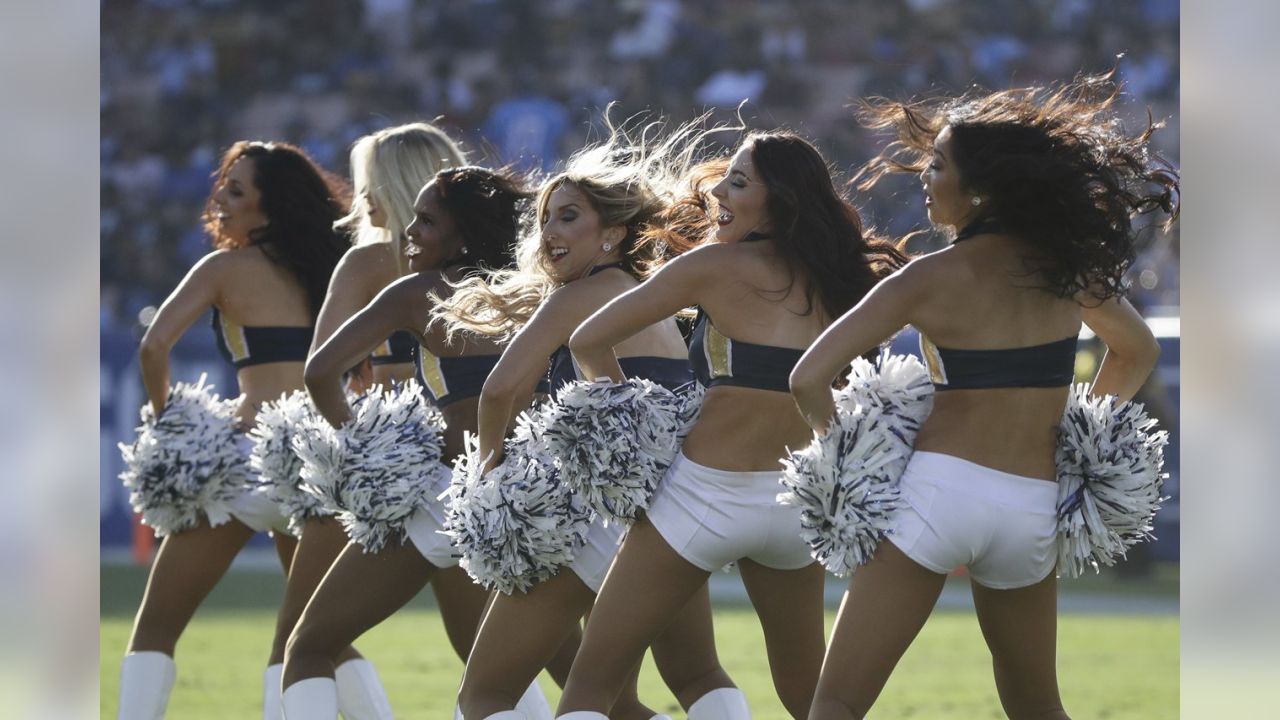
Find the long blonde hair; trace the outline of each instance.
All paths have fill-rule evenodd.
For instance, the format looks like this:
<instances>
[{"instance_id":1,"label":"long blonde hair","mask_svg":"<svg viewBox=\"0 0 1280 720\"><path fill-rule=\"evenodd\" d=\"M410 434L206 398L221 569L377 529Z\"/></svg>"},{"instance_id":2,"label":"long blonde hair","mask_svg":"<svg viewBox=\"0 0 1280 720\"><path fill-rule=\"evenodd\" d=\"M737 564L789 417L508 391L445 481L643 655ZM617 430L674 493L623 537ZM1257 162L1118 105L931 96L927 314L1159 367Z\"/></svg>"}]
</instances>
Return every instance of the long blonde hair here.
<instances>
[{"instance_id":1,"label":"long blonde hair","mask_svg":"<svg viewBox=\"0 0 1280 720\"><path fill-rule=\"evenodd\" d=\"M348 229L354 236L357 244L392 243L398 274L404 274L402 238L403 231L413 218L413 206L418 192L442 169L466 165L464 153L452 139L440 129L428 123L418 122L383 129L360 138L352 147L350 159L354 190L351 212L335 223L335 227ZM386 228L373 227L368 221L369 203L367 197L387 214Z\"/></svg>"},{"instance_id":2,"label":"long blonde hair","mask_svg":"<svg viewBox=\"0 0 1280 720\"><path fill-rule=\"evenodd\" d=\"M604 142L581 149L572 155L561 172L547 179L542 185L515 250L516 269L491 273L487 278L470 277L454 285L452 296L437 303L432 313L443 322L450 336L461 330L499 338L510 338L524 325L544 300L560 285L552 275L541 237L541 227L546 222L550 197L556 189L568 183L583 194L600 217L601 227L625 227L626 234L620 245L622 269L643 281L669 256L669 213L687 173L703 159L711 134L740 128L718 127L701 129L708 116L704 115L664 135L665 123L632 118L615 127L606 109L603 119L609 134Z\"/></svg>"}]
</instances>

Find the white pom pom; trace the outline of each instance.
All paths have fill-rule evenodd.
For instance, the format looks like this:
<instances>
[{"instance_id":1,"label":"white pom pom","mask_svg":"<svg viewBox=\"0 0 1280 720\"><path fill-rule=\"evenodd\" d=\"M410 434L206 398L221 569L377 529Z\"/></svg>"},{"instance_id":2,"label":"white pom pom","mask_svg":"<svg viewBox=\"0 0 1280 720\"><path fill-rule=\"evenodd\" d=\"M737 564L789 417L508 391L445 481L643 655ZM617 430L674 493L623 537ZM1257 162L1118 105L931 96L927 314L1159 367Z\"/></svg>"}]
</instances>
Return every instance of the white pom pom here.
<instances>
[{"instance_id":1,"label":"white pom pom","mask_svg":"<svg viewBox=\"0 0 1280 720\"><path fill-rule=\"evenodd\" d=\"M830 572L843 577L871 558L879 542L890 531L899 496L898 483L911 454L915 436L932 405L932 387L924 367L912 356L885 356L879 370L861 358L854 362L847 386L834 393L837 412L825 436L815 436L810 445L783 458L782 484L788 489L776 497L779 502L801 508L802 536L810 546L812 555Z\"/></svg>"},{"instance_id":2,"label":"white pom pom","mask_svg":"<svg viewBox=\"0 0 1280 720\"><path fill-rule=\"evenodd\" d=\"M170 392L164 409L158 418L154 417L150 404L143 405L136 439L131 445L119 444L126 467L120 476L129 493L130 504L159 537L193 528L198 524L202 515L214 526L231 518L229 502L250 485L250 466L237 441L241 438L235 414L240 398L221 400L207 383L203 373L196 384L177 383Z\"/></svg>"},{"instance_id":3,"label":"white pom pom","mask_svg":"<svg viewBox=\"0 0 1280 720\"><path fill-rule=\"evenodd\" d=\"M309 423L308 431L296 434L292 443L303 462L301 488L326 506L339 509L338 517L352 541L362 545L367 552L377 552L390 540L404 541L404 525L416 510L434 500L432 489L436 481L443 452L441 433L444 425L441 413L424 398L416 382L410 381L386 392L379 386L357 400L353 408L354 418L337 430L318 417Z\"/></svg>"},{"instance_id":4,"label":"white pom pom","mask_svg":"<svg viewBox=\"0 0 1280 720\"><path fill-rule=\"evenodd\" d=\"M481 585L505 593L524 592L569 564L585 541L592 514L585 504L561 483L552 461L536 452L539 430L536 413L523 414L503 463L487 473L481 473L486 459L479 457L478 440L468 432L465 439L466 452L456 460L449 490L441 498L447 497L444 531L461 554L460 565Z\"/></svg>"},{"instance_id":5,"label":"white pom pom","mask_svg":"<svg viewBox=\"0 0 1280 720\"><path fill-rule=\"evenodd\" d=\"M300 483L303 461L294 450L293 439L298 433L314 431L320 419L307 391L298 390L281 396L279 400L264 403L257 414L255 427L249 433L253 442L250 463L264 492L279 506L282 514L289 518L289 532L300 538L306 520L334 514L335 508L324 506L319 498L302 490Z\"/></svg>"},{"instance_id":6,"label":"white pom pom","mask_svg":"<svg viewBox=\"0 0 1280 720\"><path fill-rule=\"evenodd\" d=\"M696 381L677 388L676 393L680 401L679 412L679 418L680 426L678 432L679 445L682 445L684 440L692 429L698 418L706 392L706 388Z\"/></svg>"},{"instance_id":7,"label":"white pom pom","mask_svg":"<svg viewBox=\"0 0 1280 720\"><path fill-rule=\"evenodd\" d=\"M1099 564L1110 566L1134 544L1151 537L1154 516L1164 499L1160 493L1167 474L1162 472L1164 448L1168 440L1167 432L1155 430L1156 421L1148 416L1140 403L1117 403L1115 396L1097 397L1090 395L1088 385L1073 385L1059 432L1056 457L1059 491L1058 514L1058 574L1076 578L1089 566L1098 572Z\"/></svg>"},{"instance_id":8,"label":"white pom pom","mask_svg":"<svg viewBox=\"0 0 1280 720\"><path fill-rule=\"evenodd\" d=\"M553 458L561 479L573 493L579 494L589 507L608 521L633 522L648 506L651 496L675 457L678 446L678 432L682 426L682 402L675 393L647 379L633 378L620 383L604 382L572 382L563 387L555 402L543 409L539 451Z\"/></svg>"}]
</instances>

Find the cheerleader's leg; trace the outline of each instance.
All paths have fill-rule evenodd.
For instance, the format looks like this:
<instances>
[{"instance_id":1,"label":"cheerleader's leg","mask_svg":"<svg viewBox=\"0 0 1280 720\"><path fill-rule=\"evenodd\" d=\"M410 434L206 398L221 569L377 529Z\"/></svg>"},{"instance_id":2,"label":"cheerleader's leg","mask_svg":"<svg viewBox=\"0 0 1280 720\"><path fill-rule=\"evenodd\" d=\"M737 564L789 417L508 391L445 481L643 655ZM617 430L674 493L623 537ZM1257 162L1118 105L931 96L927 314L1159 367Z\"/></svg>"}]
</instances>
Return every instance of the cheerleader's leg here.
<instances>
[{"instance_id":1,"label":"cheerleader's leg","mask_svg":"<svg viewBox=\"0 0 1280 720\"><path fill-rule=\"evenodd\" d=\"M685 560L667 543L648 519L643 518L632 526L603 585L584 634L583 642L558 709L561 714L576 711L607 712L621 692L646 650L706 582L711 573Z\"/></svg>"},{"instance_id":2,"label":"cheerleader's leg","mask_svg":"<svg viewBox=\"0 0 1280 720\"><path fill-rule=\"evenodd\" d=\"M176 643L198 607L224 574L234 558L255 532L240 521L234 519L212 528L205 519L195 528L167 536L161 544L150 573L145 593L135 622L122 672L120 699L120 718L163 717L176 671L172 660Z\"/></svg>"},{"instance_id":3,"label":"cheerleader's leg","mask_svg":"<svg viewBox=\"0 0 1280 720\"><path fill-rule=\"evenodd\" d=\"M463 716L469 718L486 718L495 713L514 709L530 684L555 656L591 604L594 596L589 587L571 571L565 570L532 588L526 593L498 594L485 616L467 665L459 695Z\"/></svg>"},{"instance_id":4,"label":"cheerleader's leg","mask_svg":"<svg viewBox=\"0 0 1280 720\"><path fill-rule=\"evenodd\" d=\"M810 720L858 720L865 716L883 688L895 666L930 616L947 576L934 572L917 563L891 542L881 542L871 560L855 572L840 607L809 715Z\"/></svg>"},{"instance_id":5,"label":"cheerleader's leg","mask_svg":"<svg viewBox=\"0 0 1280 720\"><path fill-rule=\"evenodd\" d=\"M365 553L361 546L350 542L334 562L307 604L287 643L283 683L286 694L291 686L312 678L333 678L342 652L358 637L387 618L413 598L430 580L436 568L409 544L401 545L390 543L377 553Z\"/></svg>"},{"instance_id":6,"label":"cheerleader's leg","mask_svg":"<svg viewBox=\"0 0 1280 720\"><path fill-rule=\"evenodd\" d=\"M768 658L775 690L787 711L795 718L804 718L808 716L821 669L825 649L824 594L825 572L817 562L794 570L775 569L744 558L739 564L744 586L762 625Z\"/></svg>"},{"instance_id":7,"label":"cheerleader's leg","mask_svg":"<svg viewBox=\"0 0 1280 720\"><path fill-rule=\"evenodd\" d=\"M695 712L692 707L709 694L720 689L733 691L714 696L720 698L735 693L740 694L721 664L717 655L708 586L704 584L693 596L672 622L654 642L651 649L657 669L664 682L693 720L709 720L713 717L749 717L749 715L725 715L721 713L704 716ZM699 707L706 708L718 702L709 699Z\"/></svg>"},{"instance_id":8,"label":"cheerleader's leg","mask_svg":"<svg viewBox=\"0 0 1280 720\"><path fill-rule=\"evenodd\" d=\"M1004 710L1010 718L1043 718L1047 720L1067 720L1068 716L1063 707L1057 682L1056 663L1056 629L1057 625L1056 578L1052 572L1044 580L1026 587L1003 590L984 587L972 582L972 592L980 626L992 656L996 684Z\"/></svg>"}]
</instances>

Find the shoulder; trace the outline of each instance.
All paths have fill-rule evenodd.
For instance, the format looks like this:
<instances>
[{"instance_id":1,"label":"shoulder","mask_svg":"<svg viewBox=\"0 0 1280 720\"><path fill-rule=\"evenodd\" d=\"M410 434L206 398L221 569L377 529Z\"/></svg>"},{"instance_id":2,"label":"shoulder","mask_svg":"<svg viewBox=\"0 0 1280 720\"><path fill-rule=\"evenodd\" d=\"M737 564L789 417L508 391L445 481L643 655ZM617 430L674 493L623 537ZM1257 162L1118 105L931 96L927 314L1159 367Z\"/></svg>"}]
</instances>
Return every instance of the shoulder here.
<instances>
[{"instance_id":1,"label":"shoulder","mask_svg":"<svg viewBox=\"0 0 1280 720\"><path fill-rule=\"evenodd\" d=\"M914 258L904 266L887 277L881 282L887 287L892 287L901 292L921 295L937 291L944 291L961 282L965 273L965 264L955 257L957 249L953 246Z\"/></svg>"},{"instance_id":2,"label":"shoulder","mask_svg":"<svg viewBox=\"0 0 1280 720\"><path fill-rule=\"evenodd\" d=\"M399 278L391 283L380 293L380 297L400 300L419 299L423 298L427 293L446 294L451 288L444 277L439 272L417 272Z\"/></svg>"},{"instance_id":3,"label":"shoulder","mask_svg":"<svg viewBox=\"0 0 1280 720\"><path fill-rule=\"evenodd\" d=\"M335 269L335 274L340 272L349 278L360 277L378 277L396 272L396 266L393 247L388 243L379 242L353 246L346 251Z\"/></svg>"},{"instance_id":4,"label":"shoulder","mask_svg":"<svg viewBox=\"0 0 1280 720\"><path fill-rule=\"evenodd\" d=\"M211 277L221 277L264 265L270 262L259 248L250 246L239 248L214 250L199 260L193 267L191 272L192 276Z\"/></svg>"},{"instance_id":5,"label":"shoulder","mask_svg":"<svg viewBox=\"0 0 1280 720\"><path fill-rule=\"evenodd\" d=\"M562 314L586 317L613 299L638 285L636 279L624 271L611 269L566 284L555 289L543 304L538 314Z\"/></svg>"}]
</instances>

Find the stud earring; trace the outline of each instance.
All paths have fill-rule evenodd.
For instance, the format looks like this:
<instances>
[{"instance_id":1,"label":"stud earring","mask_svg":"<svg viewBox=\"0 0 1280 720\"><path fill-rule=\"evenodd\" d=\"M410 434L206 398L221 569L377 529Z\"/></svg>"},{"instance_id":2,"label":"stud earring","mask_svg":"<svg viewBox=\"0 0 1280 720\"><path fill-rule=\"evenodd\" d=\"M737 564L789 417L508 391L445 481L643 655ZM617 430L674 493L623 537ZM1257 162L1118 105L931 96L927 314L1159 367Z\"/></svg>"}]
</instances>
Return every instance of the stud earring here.
<instances>
[{"instance_id":1,"label":"stud earring","mask_svg":"<svg viewBox=\"0 0 1280 720\"><path fill-rule=\"evenodd\" d=\"M602 249L605 253L611 251L613 247L611 243L606 242L602 244Z\"/></svg>"},{"instance_id":2,"label":"stud earring","mask_svg":"<svg viewBox=\"0 0 1280 720\"><path fill-rule=\"evenodd\" d=\"M981 205L982 201L980 197L975 195L971 199L971 204L975 207Z\"/></svg>"}]
</instances>

